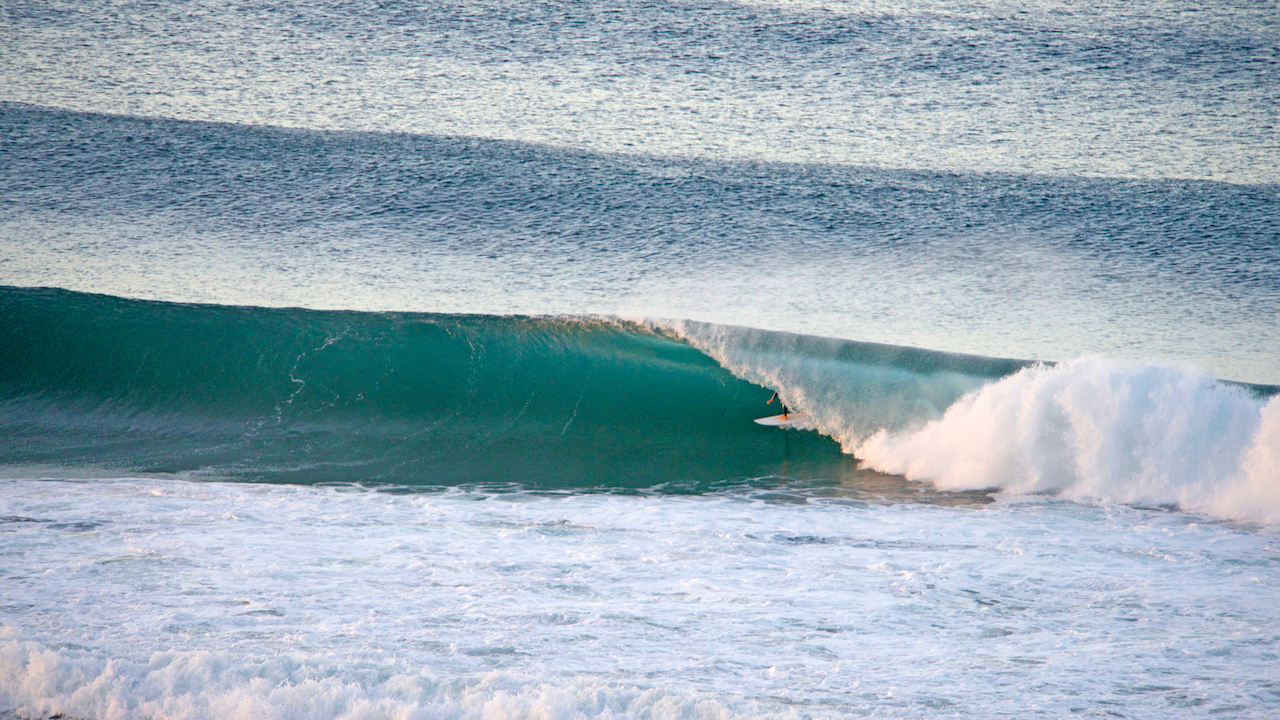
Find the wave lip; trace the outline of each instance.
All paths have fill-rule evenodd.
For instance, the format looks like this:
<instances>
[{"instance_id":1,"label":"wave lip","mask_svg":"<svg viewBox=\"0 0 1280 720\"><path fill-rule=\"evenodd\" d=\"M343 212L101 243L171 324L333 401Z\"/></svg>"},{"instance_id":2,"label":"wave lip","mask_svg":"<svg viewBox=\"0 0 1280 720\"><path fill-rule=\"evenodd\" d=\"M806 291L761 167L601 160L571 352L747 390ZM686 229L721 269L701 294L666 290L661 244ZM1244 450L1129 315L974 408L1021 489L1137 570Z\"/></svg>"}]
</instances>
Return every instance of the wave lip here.
<instances>
[{"instance_id":1,"label":"wave lip","mask_svg":"<svg viewBox=\"0 0 1280 720\"><path fill-rule=\"evenodd\" d=\"M1198 368L1150 362L1118 362L1095 357L1060 364L1032 366L966 395L946 410L942 417L906 431L880 430L850 449L869 466L949 490L996 488L1009 493L1055 493L1070 499L1094 499L1132 504L1167 505L1228 518L1272 522L1280 520L1280 396L1260 400L1242 387L1223 384Z\"/></svg>"}]
</instances>

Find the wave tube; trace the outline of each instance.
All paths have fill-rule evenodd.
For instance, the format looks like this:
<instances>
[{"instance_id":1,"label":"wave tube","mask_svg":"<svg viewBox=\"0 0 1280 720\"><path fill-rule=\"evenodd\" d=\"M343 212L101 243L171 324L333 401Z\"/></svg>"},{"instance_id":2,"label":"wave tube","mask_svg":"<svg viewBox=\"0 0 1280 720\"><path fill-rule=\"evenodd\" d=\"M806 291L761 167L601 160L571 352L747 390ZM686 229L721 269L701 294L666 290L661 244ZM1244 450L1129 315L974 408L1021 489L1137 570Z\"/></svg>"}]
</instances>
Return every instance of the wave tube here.
<instances>
[{"instance_id":1,"label":"wave tube","mask_svg":"<svg viewBox=\"0 0 1280 720\"><path fill-rule=\"evenodd\" d=\"M777 389L789 406L809 414L814 427L842 444L848 451L877 430L909 428L938 417L963 395L1028 366L1028 362L949 353L914 348L689 321L651 321L652 327L696 345L740 378Z\"/></svg>"}]
</instances>

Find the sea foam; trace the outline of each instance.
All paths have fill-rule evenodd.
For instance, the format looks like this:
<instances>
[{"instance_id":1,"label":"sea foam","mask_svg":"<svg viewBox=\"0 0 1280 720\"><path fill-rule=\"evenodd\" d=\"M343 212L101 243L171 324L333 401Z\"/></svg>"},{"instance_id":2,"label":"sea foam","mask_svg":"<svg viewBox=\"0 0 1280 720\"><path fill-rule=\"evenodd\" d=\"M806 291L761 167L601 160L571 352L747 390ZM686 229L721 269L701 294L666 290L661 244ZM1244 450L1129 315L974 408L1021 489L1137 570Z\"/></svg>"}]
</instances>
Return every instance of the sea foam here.
<instances>
[{"instance_id":1,"label":"sea foam","mask_svg":"<svg viewBox=\"0 0 1280 720\"><path fill-rule=\"evenodd\" d=\"M0 612L0 717L62 715L90 720L161 718L509 718L940 717L1018 717L1030 706L1051 717L1114 712L1130 717L1273 717L1276 607L1268 590L1280 583L1275 530L1205 522L1181 513L1036 498L959 507L921 503L871 503L796 486L695 495L444 491L405 494L358 488L142 479L27 480L0 480L0 551L6 576Z\"/></svg>"},{"instance_id":2,"label":"sea foam","mask_svg":"<svg viewBox=\"0 0 1280 720\"><path fill-rule=\"evenodd\" d=\"M296 652L255 660L209 652L158 652L141 662L118 658L106 659L14 639L15 629L0 629L0 696L24 715L63 717L67 713L98 720L162 717L177 720L199 720L236 717L270 719L415 720L437 718L500 720L519 718L625 718L640 717L703 720L723 720L733 715L716 700L696 694L612 684L588 678L567 686L498 671L461 678L438 678L426 673L396 674L370 684L360 683L362 673L317 656ZM796 717L795 713L763 713L761 717Z\"/></svg>"},{"instance_id":3,"label":"sea foam","mask_svg":"<svg viewBox=\"0 0 1280 720\"><path fill-rule=\"evenodd\" d=\"M1191 367L1152 363L1130 363L1087 358L1056 365L1033 366L962 397L939 418L911 431L880 430L867 439L844 446L875 469L929 481L944 489L998 488L1013 493L1053 492L1072 499L1088 498L1136 504L1170 505L1223 517L1271 522L1280 520L1280 396L1260 401L1244 389L1219 383L1204 371Z\"/></svg>"}]
</instances>

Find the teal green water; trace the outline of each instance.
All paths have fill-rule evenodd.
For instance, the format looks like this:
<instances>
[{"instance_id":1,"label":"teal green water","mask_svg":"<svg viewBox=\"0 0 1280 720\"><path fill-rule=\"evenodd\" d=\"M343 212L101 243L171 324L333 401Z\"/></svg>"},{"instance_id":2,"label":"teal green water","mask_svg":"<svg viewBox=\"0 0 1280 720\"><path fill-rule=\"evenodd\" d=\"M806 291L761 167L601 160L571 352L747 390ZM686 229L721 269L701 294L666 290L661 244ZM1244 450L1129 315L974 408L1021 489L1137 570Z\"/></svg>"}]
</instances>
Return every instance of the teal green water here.
<instances>
[{"instance_id":1,"label":"teal green water","mask_svg":"<svg viewBox=\"0 0 1280 720\"><path fill-rule=\"evenodd\" d=\"M826 433L842 440L884 428L906 428L938 417L963 394L1018 371L1028 363L702 323L648 326L606 319L356 312L161 303L49 289L0 288L0 465L182 475L295 483L342 482L419 486L502 485L551 489L652 488L688 493L754 480L838 480L861 471L835 440L818 432L765 428L752 420L779 411L767 403L774 385L803 399Z\"/></svg>"},{"instance_id":2,"label":"teal green water","mask_svg":"<svg viewBox=\"0 0 1280 720\"><path fill-rule=\"evenodd\" d=\"M5 289L0 294L0 463L63 466L89 465L135 472L191 473L282 482L362 482L434 485L515 483L543 487L645 487L674 482L698 490L709 483L774 475L797 463L820 475L837 473L849 464L834 442L813 432L780 432L753 424L752 418L774 412L765 402L771 391L736 378L697 349L640 327L567 319L318 311L165 304L49 290Z\"/></svg>"}]
</instances>

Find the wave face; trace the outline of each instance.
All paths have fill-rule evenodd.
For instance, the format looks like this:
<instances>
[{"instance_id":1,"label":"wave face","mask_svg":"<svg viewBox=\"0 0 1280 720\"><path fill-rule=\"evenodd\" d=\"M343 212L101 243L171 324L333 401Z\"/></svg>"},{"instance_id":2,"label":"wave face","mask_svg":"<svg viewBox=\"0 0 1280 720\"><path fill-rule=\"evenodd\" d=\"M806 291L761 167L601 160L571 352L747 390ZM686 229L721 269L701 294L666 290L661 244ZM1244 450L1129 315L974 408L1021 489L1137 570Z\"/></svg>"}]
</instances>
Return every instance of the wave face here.
<instances>
[{"instance_id":1,"label":"wave face","mask_svg":"<svg viewBox=\"0 0 1280 720\"><path fill-rule=\"evenodd\" d=\"M515 483L537 487L637 487L686 482L696 489L714 481L777 474L790 462L809 462L835 470L847 464L833 441L814 435L782 437L750 421L768 413L768 390L737 379L693 347L639 327L601 321L391 313L386 314L163 304L49 290L0 290L0 463L103 466L138 472L190 473L284 482L350 481L436 485Z\"/></svg>"}]
</instances>

